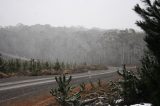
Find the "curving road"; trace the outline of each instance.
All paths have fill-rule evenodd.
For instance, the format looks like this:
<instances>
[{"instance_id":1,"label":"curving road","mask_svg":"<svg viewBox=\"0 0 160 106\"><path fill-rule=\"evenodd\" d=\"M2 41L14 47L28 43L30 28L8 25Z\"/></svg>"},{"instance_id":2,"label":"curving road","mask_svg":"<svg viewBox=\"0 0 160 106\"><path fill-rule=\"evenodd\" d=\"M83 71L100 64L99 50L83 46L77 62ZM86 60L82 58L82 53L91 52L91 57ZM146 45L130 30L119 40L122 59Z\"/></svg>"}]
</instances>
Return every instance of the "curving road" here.
<instances>
[{"instance_id":1,"label":"curving road","mask_svg":"<svg viewBox=\"0 0 160 106\"><path fill-rule=\"evenodd\" d=\"M1 79L0 82L0 105L4 105L2 104L11 100L18 99L19 99L28 95L37 94L40 92L48 90L50 90L50 88L56 87L55 76L39 76L37 77L27 77L13 78ZM82 82L86 82L90 80L94 81L98 79L105 79L110 80L113 76L114 78L115 72L116 74L117 68L115 67L111 67L113 68L109 68L109 70L105 70L89 71L85 73L73 74L72 75L72 83L77 84L78 84Z\"/></svg>"}]
</instances>

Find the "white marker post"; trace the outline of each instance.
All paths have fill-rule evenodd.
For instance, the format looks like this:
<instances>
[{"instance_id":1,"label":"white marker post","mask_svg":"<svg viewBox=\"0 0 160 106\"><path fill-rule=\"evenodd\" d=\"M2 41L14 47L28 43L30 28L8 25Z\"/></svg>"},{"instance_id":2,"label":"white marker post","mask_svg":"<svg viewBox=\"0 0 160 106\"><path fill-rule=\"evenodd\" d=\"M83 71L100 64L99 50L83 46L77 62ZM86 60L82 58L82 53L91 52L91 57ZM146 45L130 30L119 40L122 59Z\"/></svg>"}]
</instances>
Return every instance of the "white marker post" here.
<instances>
[{"instance_id":1,"label":"white marker post","mask_svg":"<svg viewBox=\"0 0 160 106\"><path fill-rule=\"evenodd\" d=\"M91 71L88 71L88 76L91 80Z\"/></svg>"}]
</instances>

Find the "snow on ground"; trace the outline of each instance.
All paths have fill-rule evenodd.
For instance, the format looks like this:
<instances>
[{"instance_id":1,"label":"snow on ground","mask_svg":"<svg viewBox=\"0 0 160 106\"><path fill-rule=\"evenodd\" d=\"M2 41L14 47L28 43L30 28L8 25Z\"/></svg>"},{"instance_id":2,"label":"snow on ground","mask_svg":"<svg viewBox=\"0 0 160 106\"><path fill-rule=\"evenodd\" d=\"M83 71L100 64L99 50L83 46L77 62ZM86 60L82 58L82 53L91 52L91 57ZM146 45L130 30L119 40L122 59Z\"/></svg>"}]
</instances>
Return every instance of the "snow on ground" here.
<instances>
[{"instance_id":1,"label":"snow on ground","mask_svg":"<svg viewBox=\"0 0 160 106\"><path fill-rule=\"evenodd\" d=\"M130 105L131 106L153 106L149 103L140 103L142 104L138 104Z\"/></svg>"},{"instance_id":2,"label":"snow on ground","mask_svg":"<svg viewBox=\"0 0 160 106\"><path fill-rule=\"evenodd\" d=\"M119 103L123 101L123 99L120 99L116 100L116 103Z\"/></svg>"}]
</instances>

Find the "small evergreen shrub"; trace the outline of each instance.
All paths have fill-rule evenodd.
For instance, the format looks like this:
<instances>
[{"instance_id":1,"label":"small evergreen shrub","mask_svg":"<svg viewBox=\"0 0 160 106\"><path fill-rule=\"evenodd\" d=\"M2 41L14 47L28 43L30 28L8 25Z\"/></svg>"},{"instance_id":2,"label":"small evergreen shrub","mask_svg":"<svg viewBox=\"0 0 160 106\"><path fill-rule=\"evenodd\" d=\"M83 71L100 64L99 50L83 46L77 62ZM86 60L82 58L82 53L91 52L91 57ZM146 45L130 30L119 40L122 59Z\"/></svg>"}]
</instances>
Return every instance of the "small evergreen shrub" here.
<instances>
[{"instance_id":1,"label":"small evergreen shrub","mask_svg":"<svg viewBox=\"0 0 160 106\"><path fill-rule=\"evenodd\" d=\"M59 61L58 62L58 58L54 66L54 68L56 71L61 70L61 65Z\"/></svg>"},{"instance_id":2,"label":"small evergreen shrub","mask_svg":"<svg viewBox=\"0 0 160 106\"><path fill-rule=\"evenodd\" d=\"M126 70L126 68L124 64L123 66L123 70L121 71L117 71L118 73L122 78L123 79L119 81L120 86L119 90L120 92L120 96L123 98L125 106L126 105L128 105L141 102L141 94L140 85L141 87L140 79L131 71Z\"/></svg>"},{"instance_id":3,"label":"small evergreen shrub","mask_svg":"<svg viewBox=\"0 0 160 106\"><path fill-rule=\"evenodd\" d=\"M63 106L80 106L80 104L79 99L81 98L80 93L81 91L82 93L82 89L78 92L72 95L70 95L71 92L74 87L71 86L70 83L72 79L71 75L69 78L65 78L67 77L65 75L61 75L63 76L55 77L55 79L58 85L58 88L52 89L51 89L50 93L57 98L58 102Z\"/></svg>"}]
</instances>

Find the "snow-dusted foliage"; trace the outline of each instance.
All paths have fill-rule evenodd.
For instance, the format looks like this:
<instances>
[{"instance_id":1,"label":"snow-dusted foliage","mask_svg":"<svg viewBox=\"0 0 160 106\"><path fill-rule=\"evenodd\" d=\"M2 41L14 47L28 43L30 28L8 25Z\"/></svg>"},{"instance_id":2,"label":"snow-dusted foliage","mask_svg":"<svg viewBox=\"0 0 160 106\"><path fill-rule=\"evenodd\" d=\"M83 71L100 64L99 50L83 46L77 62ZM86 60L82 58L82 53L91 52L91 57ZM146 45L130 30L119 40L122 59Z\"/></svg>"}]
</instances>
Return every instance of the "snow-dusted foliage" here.
<instances>
[{"instance_id":1,"label":"snow-dusted foliage","mask_svg":"<svg viewBox=\"0 0 160 106\"><path fill-rule=\"evenodd\" d=\"M131 106L152 106L152 104L148 103L140 103L142 104L138 104L130 105Z\"/></svg>"}]
</instances>

